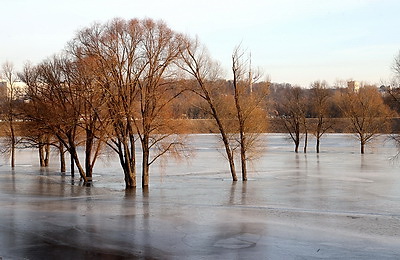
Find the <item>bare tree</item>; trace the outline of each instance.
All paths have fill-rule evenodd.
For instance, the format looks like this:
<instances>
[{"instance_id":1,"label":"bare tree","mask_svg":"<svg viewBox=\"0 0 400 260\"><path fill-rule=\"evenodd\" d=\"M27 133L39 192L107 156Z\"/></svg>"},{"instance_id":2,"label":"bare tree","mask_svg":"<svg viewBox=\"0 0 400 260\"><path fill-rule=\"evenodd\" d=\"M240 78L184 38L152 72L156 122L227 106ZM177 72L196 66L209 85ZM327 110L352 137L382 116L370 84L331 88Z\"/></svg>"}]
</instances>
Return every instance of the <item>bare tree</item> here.
<instances>
[{"instance_id":1,"label":"bare tree","mask_svg":"<svg viewBox=\"0 0 400 260\"><path fill-rule=\"evenodd\" d=\"M93 75L97 80L99 89L104 99L106 107L106 114L100 118L101 125L107 134L104 138L108 146L118 155L121 166L124 172L125 182L127 188L132 188L136 187L136 172L135 132L133 112L135 108L135 98L137 90L137 85L141 71L138 65L144 62L141 58L139 51L141 40L142 29L139 20L133 20L127 21L115 19L104 25L96 24L79 32L70 45L69 51L79 60L87 64Z\"/></svg>"},{"instance_id":2,"label":"bare tree","mask_svg":"<svg viewBox=\"0 0 400 260\"><path fill-rule=\"evenodd\" d=\"M268 83L259 86L256 91L252 92L252 85L259 77L258 73L252 74L251 64L250 60L243 59L244 53L237 47L232 56L232 70L234 78L229 85L232 91L223 91L221 87L221 71L219 65L211 59L205 47L201 46L198 40L193 40L187 39L185 51L182 53L183 65L180 66L191 76L196 79L196 84L192 87L191 91L203 99L206 105L204 110L214 119L223 143L228 161L233 181L237 181L234 156L235 149L239 148L241 157L241 169L243 182L247 180L247 169L246 162L250 157L248 153L255 150L257 137L265 128L260 122L265 121L265 106Z\"/></svg>"},{"instance_id":3,"label":"bare tree","mask_svg":"<svg viewBox=\"0 0 400 260\"><path fill-rule=\"evenodd\" d=\"M316 138L316 152L319 153L320 151L320 140L323 135L332 127L333 121L329 117L329 103L331 96L329 89L327 87L327 81L316 81L311 84L311 95L312 113L314 118L316 118L316 122L313 128L313 134Z\"/></svg>"},{"instance_id":4,"label":"bare tree","mask_svg":"<svg viewBox=\"0 0 400 260\"><path fill-rule=\"evenodd\" d=\"M18 142L16 121L17 117L17 107L19 102L18 98L19 98L21 94L21 90L18 86L18 77L11 62L5 62L2 66L1 76L5 79L6 83L6 91L3 102L3 106L4 120L7 126L7 137L6 152L10 152L10 159L11 167L14 168L15 166L15 156L16 146Z\"/></svg>"},{"instance_id":5,"label":"bare tree","mask_svg":"<svg viewBox=\"0 0 400 260\"><path fill-rule=\"evenodd\" d=\"M78 60L74 59L72 60L66 60L63 67L66 77L65 82L73 88L73 94L75 99L75 103L73 107L76 111L74 112L79 115L78 126L84 131L85 161L85 172L89 181L91 180L94 166L97 159L103 147L103 143L105 132L105 130L102 126L103 113L106 108L105 103L106 102L105 97L99 90L99 86L92 69L92 63L84 59Z\"/></svg>"},{"instance_id":6,"label":"bare tree","mask_svg":"<svg viewBox=\"0 0 400 260\"><path fill-rule=\"evenodd\" d=\"M30 117L26 117L26 115L35 113L39 114L41 109L35 106L32 100L28 100L29 102L24 103L21 107L21 112L23 116L24 122L21 130L22 138L21 142L23 147L34 148L38 149L39 158L39 162L41 167L46 167L49 165L50 151L50 146L52 143L51 139L52 139L51 133L48 131L44 125L38 124L38 122L34 120ZM36 86L38 78L38 75L36 67L29 63L24 65L22 72L18 73L20 80L26 84L27 88L27 94L29 95L30 91L32 91L33 86Z\"/></svg>"},{"instance_id":7,"label":"bare tree","mask_svg":"<svg viewBox=\"0 0 400 260\"><path fill-rule=\"evenodd\" d=\"M182 69L195 79L197 84L194 85L191 91L201 97L206 103L208 108L206 110L212 117L216 124L224 146L229 165L232 178L233 181L237 181L237 177L234 158L234 153L226 124L224 124L223 113L219 108L218 101L219 94L217 86L221 71L219 66L216 62L212 60L204 47L202 47L197 39L194 41L187 39L186 43L186 47L181 54L183 62Z\"/></svg>"},{"instance_id":8,"label":"bare tree","mask_svg":"<svg viewBox=\"0 0 400 260\"><path fill-rule=\"evenodd\" d=\"M142 72L138 82L138 92L139 112L137 116L139 120L135 120L136 129L141 143L142 151L142 187L148 187L149 183L149 167L155 160L181 143L181 142L175 139L171 141L169 139L175 131L173 130L174 126L169 119L170 117L164 113L173 100L181 94L182 90L177 89L176 78L176 69L175 64L178 59L183 47L183 37L169 29L164 22L156 22L148 19L142 21L143 32L142 39L143 43L142 52L145 62L141 68ZM150 158L150 152L152 148L158 148L156 153ZM169 140L164 144L161 142Z\"/></svg>"},{"instance_id":9,"label":"bare tree","mask_svg":"<svg viewBox=\"0 0 400 260\"><path fill-rule=\"evenodd\" d=\"M109 130L106 140L108 145L119 155L120 162L125 174L125 182L127 187L136 187L136 168L135 145L136 137L140 141L142 152L142 186L146 188L149 184L149 167L158 158L168 152L173 150L180 142L173 138L173 125L169 121L168 108L171 103L181 92L176 86L176 73L174 64L181 50L181 36L168 28L164 22L156 22L150 19L139 20L135 19L127 21L119 19L115 19L103 25L97 24L78 33L71 45L71 51L77 59L90 61L93 66L92 72L95 77L102 94L107 105L108 116L102 122L102 127Z\"/></svg>"},{"instance_id":10,"label":"bare tree","mask_svg":"<svg viewBox=\"0 0 400 260\"><path fill-rule=\"evenodd\" d=\"M395 74L395 78L400 79L400 50L399 52L396 57L395 57L393 62L392 69Z\"/></svg>"},{"instance_id":11,"label":"bare tree","mask_svg":"<svg viewBox=\"0 0 400 260\"><path fill-rule=\"evenodd\" d=\"M67 66L69 66L69 61L64 58L55 57L45 61L36 67L37 73L37 81L33 81L28 84L28 96L31 102L32 109L25 111L27 117L43 127L58 139L58 141L67 149L76 165L81 177L86 184L89 180L80 162L77 149L81 141L79 137L79 132L80 128L78 127L81 116L79 112L80 101L76 92L76 87L69 78Z\"/></svg>"},{"instance_id":12,"label":"bare tree","mask_svg":"<svg viewBox=\"0 0 400 260\"><path fill-rule=\"evenodd\" d=\"M388 100L390 104L391 109L392 109L398 113L396 114L400 113L400 50L394 58L391 68L394 74L392 78L390 79L390 83L383 87L385 91L388 95L386 95ZM396 143L398 148L398 152L397 156L399 156L400 154L400 133L399 135L398 130L397 128L392 136L392 138Z\"/></svg>"},{"instance_id":13,"label":"bare tree","mask_svg":"<svg viewBox=\"0 0 400 260\"><path fill-rule=\"evenodd\" d=\"M257 139L262 131L262 123L266 117L262 108L265 108L266 97L268 93L268 86L259 89L257 93L253 93L253 83L257 81L260 77L259 73L253 71L251 67L251 57L247 58L244 57L245 53L238 47L236 47L232 56L232 65L234 98L237 126L237 131L239 136L238 141L240 148L240 155L242 178L243 182L247 180L247 160L249 159L248 152L255 147Z\"/></svg>"},{"instance_id":14,"label":"bare tree","mask_svg":"<svg viewBox=\"0 0 400 260\"><path fill-rule=\"evenodd\" d=\"M361 154L365 154L365 145L372 140L376 136L383 132L387 131L389 126L388 119L392 114L388 107L384 103L382 97L375 86L363 86L358 91L349 88L342 92L339 98L338 102L346 118L350 119L350 130L355 133L356 138L360 141L360 148Z\"/></svg>"},{"instance_id":15,"label":"bare tree","mask_svg":"<svg viewBox=\"0 0 400 260\"><path fill-rule=\"evenodd\" d=\"M305 121L305 100L303 96L303 90L299 87L290 87L285 89L284 98L281 103L276 103L276 110L284 128L288 133L295 145L294 152L298 153L301 138L302 128Z\"/></svg>"}]
</instances>

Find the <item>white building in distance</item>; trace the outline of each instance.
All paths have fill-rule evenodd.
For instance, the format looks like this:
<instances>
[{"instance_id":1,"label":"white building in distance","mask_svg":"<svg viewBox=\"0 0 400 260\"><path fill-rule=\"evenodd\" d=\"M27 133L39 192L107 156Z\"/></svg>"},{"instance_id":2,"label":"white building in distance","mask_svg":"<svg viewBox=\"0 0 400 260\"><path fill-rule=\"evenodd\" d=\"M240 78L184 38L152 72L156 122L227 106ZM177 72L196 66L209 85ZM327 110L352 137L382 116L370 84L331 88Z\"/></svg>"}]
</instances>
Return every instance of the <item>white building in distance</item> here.
<instances>
[{"instance_id":1,"label":"white building in distance","mask_svg":"<svg viewBox=\"0 0 400 260\"><path fill-rule=\"evenodd\" d=\"M361 84L359 83L361 82L355 81L351 80L353 81L348 81L347 84L348 88L353 91L356 92L358 92L360 88Z\"/></svg>"}]
</instances>

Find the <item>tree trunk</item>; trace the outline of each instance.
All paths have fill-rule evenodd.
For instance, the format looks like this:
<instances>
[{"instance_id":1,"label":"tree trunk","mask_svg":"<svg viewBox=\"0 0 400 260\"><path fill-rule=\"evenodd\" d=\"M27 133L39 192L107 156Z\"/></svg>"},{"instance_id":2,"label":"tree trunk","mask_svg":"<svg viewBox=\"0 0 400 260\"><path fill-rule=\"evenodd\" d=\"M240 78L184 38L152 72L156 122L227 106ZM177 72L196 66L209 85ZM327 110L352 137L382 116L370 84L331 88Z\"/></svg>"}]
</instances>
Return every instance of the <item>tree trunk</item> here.
<instances>
[{"instance_id":1,"label":"tree trunk","mask_svg":"<svg viewBox=\"0 0 400 260\"><path fill-rule=\"evenodd\" d=\"M231 149L229 144L229 140L224 130L222 123L214 114L216 112L214 109L213 113L214 118L216 121L219 128L219 130L220 134L221 134L225 149L227 155L230 168L230 170L233 182L238 180L236 173L236 172L233 153Z\"/></svg>"},{"instance_id":2,"label":"tree trunk","mask_svg":"<svg viewBox=\"0 0 400 260\"><path fill-rule=\"evenodd\" d=\"M295 147L295 153L298 153L300 142L300 134L301 133L297 132L295 134L295 141L294 139Z\"/></svg>"},{"instance_id":3,"label":"tree trunk","mask_svg":"<svg viewBox=\"0 0 400 260\"><path fill-rule=\"evenodd\" d=\"M295 143L295 153L298 153L299 145L299 140L296 140Z\"/></svg>"},{"instance_id":4,"label":"tree trunk","mask_svg":"<svg viewBox=\"0 0 400 260\"><path fill-rule=\"evenodd\" d=\"M238 179L236 173L236 169L235 169L233 153L229 151L231 149L227 150L227 154L230 168L232 179L232 181L236 182ZM226 145L225 148L226 149L227 149Z\"/></svg>"},{"instance_id":5,"label":"tree trunk","mask_svg":"<svg viewBox=\"0 0 400 260\"><path fill-rule=\"evenodd\" d=\"M142 171L142 188L145 188L149 186L149 152L148 141L144 140L143 147L143 152ZM147 139L146 136L145 139Z\"/></svg>"},{"instance_id":6,"label":"tree trunk","mask_svg":"<svg viewBox=\"0 0 400 260\"><path fill-rule=\"evenodd\" d=\"M91 180L92 178L92 170L93 168L91 164L91 159L93 144L94 139L92 131L88 129L86 129L86 140L85 159L85 169L88 180Z\"/></svg>"},{"instance_id":7,"label":"tree trunk","mask_svg":"<svg viewBox=\"0 0 400 260\"><path fill-rule=\"evenodd\" d=\"M362 140L361 142L361 154L364 154L365 152L365 144Z\"/></svg>"},{"instance_id":8,"label":"tree trunk","mask_svg":"<svg viewBox=\"0 0 400 260\"><path fill-rule=\"evenodd\" d=\"M319 153L320 153L320 139L321 138L317 137L316 144L316 152Z\"/></svg>"},{"instance_id":9,"label":"tree trunk","mask_svg":"<svg viewBox=\"0 0 400 260\"><path fill-rule=\"evenodd\" d=\"M39 140L38 148L39 156L40 167L44 167L45 166L44 155L44 151L43 146L44 146L41 140Z\"/></svg>"},{"instance_id":10,"label":"tree trunk","mask_svg":"<svg viewBox=\"0 0 400 260\"><path fill-rule=\"evenodd\" d=\"M91 181L91 179L88 179L82 166L80 163L78 155L75 147L72 147L70 151L76 166L78 169L78 173L79 171L80 176L85 183L88 183L86 182Z\"/></svg>"},{"instance_id":11,"label":"tree trunk","mask_svg":"<svg viewBox=\"0 0 400 260\"><path fill-rule=\"evenodd\" d=\"M77 153L75 144L72 136L70 134L68 137L69 149L68 149L71 156L73 160L74 161L70 163L72 164L74 162L83 181L86 183L88 182L88 178L87 178L84 170L81 164L80 165L79 157Z\"/></svg>"},{"instance_id":12,"label":"tree trunk","mask_svg":"<svg viewBox=\"0 0 400 260\"><path fill-rule=\"evenodd\" d=\"M13 140L11 150L11 167L14 168L15 166L15 144Z\"/></svg>"},{"instance_id":13,"label":"tree trunk","mask_svg":"<svg viewBox=\"0 0 400 260\"><path fill-rule=\"evenodd\" d=\"M44 146L44 151L45 155L44 160L44 167L48 167L49 165L50 149L49 138Z\"/></svg>"},{"instance_id":14,"label":"tree trunk","mask_svg":"<svg viewBox=\"0 0 400 260\"><path fill-rule=\"evenodd\" d=\"M242 181L247 181L247 172L246 157L245 142L246 142L244 133L242 131L241 133L241 138L240 136L241 142L240 140L241 144L241 163L242 177Z\"/></svg>"},{"instance_id":15,"label":"tree trunk","mask_svg":"<svg viewBox=\"0 0 400 260\"><path fill-rule=\"evenodd\" d=\"M198 75L196 77L205 95L203 96L202 96L207 102L211 111L211 115L212 115L217 125L224 144L225 150L227 156L231 174L233 182L238 180L237 178L235 166L233 153L231 150L228 137L227 138L226 133L223 125L220 119L219 115L215 106L210 96L209 92L204 85L204 83Z\"/></svg>"},{"instance_id":16,"label":"tree trunk","mask_svg":"<svg viewBox=\"0 0 400 260\"><path fill-rule=\"evenodd\" d=\"M132 149L132 143L130 148L130 146L128 142L124 142L123 145L123 150L119 148L120 152L120 162L123 168L124 172L126 188L136 188L136 172L135 165L136 165L134 160L135 156L131 152L135 152L133 147Z\"/></svg>"},{"instance_id":17,"label":"tree trunk","mask_svg":"<svg viewBox=\"0 0 400 260\"><path fill-rule=\"evenodd\" d=\"M12 121L10 122L11 138L11 167L14 168L15 166L15 148L16 144L14 128Z\"/></svg>"},{"instance_id":18,"label":"tree trunk","mask_svg":"<svg viewBox=\"0 0 400 260\"><path fill-rule=\"evenodd\" d=\"M75 165L74 160L72 155L70 153L70 165L71 177L73 178L75 174Z\"/></svg>"},{"instance_id":19,"label":"tree trunk","mask_svg":"<svg viewBox=\"0 0 400 260\"><path fill-rule=\"evenodd\" d=\"M64 147L62 143L60 142L59 141L59 145L58 149L59 147L60 163L60 171L63 173L67 172L66 171L66 162L65 158Z\"/></svg>"},{"instance_id":20,"label":"tree trunk","mask_svg":"<svg viewBox=\"0 0 400 260\"><path fill-rule=\"evenodd\" d=\"M306 130L305 134L304 149L303 148L304 153L307 153L308 137L308 133Z\"/></svg>"},{"instance_id":21,"label":"tree trunk","mask_svg":"<svg viewBox=\"0 0 400 260\"><path fill-rule=\"evenodd\" d=\"M132 169L130 168L131 170L127 169L124 170L125 178L125 182L127 190L128 189L136 188L136 176L134 172L132 172Z\"/></svg>"},{"instance_id":22,"label":"tree trunk","mask_svg":"<svg viewBox=\"0 0 400 260\"><path fill-rule=\"evenodd\" d=\"M240 145L241 163L242 179L243 181L247 181L246 156L245 151L246 148L244 128L245 121L243 117L243 112L241 107L239 86L237 81L238 77L237 73L238 73L237 60L235 59L238 57L232 56L233 62L233 68L232 66L233 73L234 101L235 99L236 114L239 126L240 141L239 139Z\"/></svg>"},{"instance_id":23,"label":"tree trunk","mask_svg":"<svg viewBox=\"0 0 400 260\"><path fill-rule=\"evenodd\" d=\"M135 143L135 139L133 134L129 134L129 145L128 144L126 148L129 152L129 147L130 147L129 161L130 169L129 173L130 187L136 188L136 156ZM133 132L130 126L129 129L130 133L132 133Z\"/></svg>"}]
</instances>

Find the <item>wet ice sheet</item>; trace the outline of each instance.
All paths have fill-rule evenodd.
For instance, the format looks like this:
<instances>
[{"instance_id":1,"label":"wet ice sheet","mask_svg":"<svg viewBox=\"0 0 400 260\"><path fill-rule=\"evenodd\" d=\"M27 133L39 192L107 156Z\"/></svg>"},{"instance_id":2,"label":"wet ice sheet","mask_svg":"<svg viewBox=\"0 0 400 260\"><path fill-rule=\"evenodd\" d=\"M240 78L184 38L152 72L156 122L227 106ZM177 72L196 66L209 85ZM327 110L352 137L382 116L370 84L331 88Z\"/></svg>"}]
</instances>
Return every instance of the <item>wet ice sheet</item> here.
<instances>
[{"instance_id":1,"label":"wet ice sheet","mask_svg":"<svg viewBox=\"0 0 400 260\"><path fill-rule=\"evenodd\" d=\"M144 193L140 188L133 192L125 192L121 187L122 175L112 162L104 163L96 169L97 180L94 187L88 188L72 185L70 176L60 177L55 168L41 172L37 171L33 155L25 155L33 159L11 173L6 165L0 168L0 255L4 258L19 258L42 259L46 257L83 258L125 258L144 257L166 259L200 259L209 258L237 259L248 258L257 259L330 258L392 259L400 256L400 179L397 165L388 158L396 152L390 145L378 146L364 156L357 154L357 144L350 141L347 136L335 135L327 138L327 144L341 144L340 148L326 146L321 154L295 154L291 152L291 144L285 142L281 135L269 137L268 142L271 146L263 157L254 163L248 183L232 183L220 154L212 149L214 136L194 136L195 140L200 151L191 162L170 162L161 169L157 167L152 169L150 190Z\"/></svg>"}]
</instances>

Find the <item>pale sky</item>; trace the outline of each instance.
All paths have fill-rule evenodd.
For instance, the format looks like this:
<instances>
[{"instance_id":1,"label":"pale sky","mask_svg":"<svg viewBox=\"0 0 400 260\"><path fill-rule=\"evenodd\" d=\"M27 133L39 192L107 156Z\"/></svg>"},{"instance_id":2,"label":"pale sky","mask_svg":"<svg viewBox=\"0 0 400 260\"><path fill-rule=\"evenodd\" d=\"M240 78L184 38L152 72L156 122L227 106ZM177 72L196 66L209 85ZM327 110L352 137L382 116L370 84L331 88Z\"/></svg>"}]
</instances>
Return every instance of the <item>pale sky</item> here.
<instances>
[{"instance_id":1,"label":"pale sky","mask_svg":"<svg viewBox=\"0 0 400 260\"><path fill-rule=\"evenodd\" d=\"M26 61L38 63L63 49L68 41L72 39L76 31L97 22L105 22L117 17L126 19L135 18L151 18L164 20L172 30L199 37L200 41L206 45L214 59L219 60L226 71L226 78L230 78L231 57L234 47L240 45L252 53L252 64L258 67L275 82L285 82L306 87L314 80L325 80L332 85L337 79L364 81L372 84L387 80L392 76L391 66L400 49L400 1L396 0L222 0L204 0L200 1L180 0L57 0L0 0L0 36L0 63L7 61L13 62L16 69L20 70Z\"/></svg>"}]
</instances>

